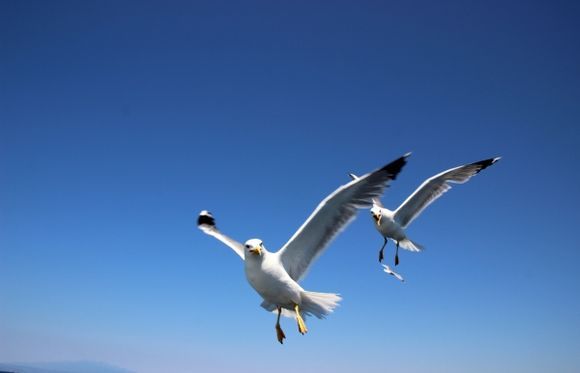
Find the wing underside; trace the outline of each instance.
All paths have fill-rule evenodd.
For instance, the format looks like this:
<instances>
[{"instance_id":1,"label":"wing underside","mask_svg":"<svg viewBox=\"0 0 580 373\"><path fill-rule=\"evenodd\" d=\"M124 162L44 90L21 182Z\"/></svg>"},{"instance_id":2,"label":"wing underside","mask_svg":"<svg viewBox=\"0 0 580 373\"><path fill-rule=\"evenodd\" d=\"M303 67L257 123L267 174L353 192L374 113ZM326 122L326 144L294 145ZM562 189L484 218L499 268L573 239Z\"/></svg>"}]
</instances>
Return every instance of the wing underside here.
<instances>
[{"instance_id":1,"label":"wing underside","mask_svg":"<svg viewBox=\"0 0 580 373\"><path fill-rule=\"evenodd\" d=\"M391 180L394 180L405 164L409 153L379 169L355 179L349 183L340 187L321 202L310 216L279 252L282 264L293 279L297 281L303 277L312 263L323 251L327 246L355 217L357 209L370 207L374 200L380 197Z\"/></svg>"},{"instance_id":2,"label":"wing underside","mask_svg":"<svg viewBox=\"0 0 580 373\"><path fill-rule=\"evenodd\" d=\"M198 228L208 235L209 235L217 239L229 247L243 260L245 259L243 245L237 241L231 238L219 231L215 223L215 219L213 217L209 212L204 210L200 214L198 218Z\"/></svg>"},{"instance_id":3,"label":"wing underside","mask_svg":"<svg viewBox=\"0 0 580 373\"><path fill-rule=\"evenodd\" d=\"M422 211L451 188L450 183L462 184L481 171L498 161L501 157L497 157L453 168L440 173L428 179L407 198L395 212L395 220L404 228L408 226Z\"/></svg>"}]
</instances>

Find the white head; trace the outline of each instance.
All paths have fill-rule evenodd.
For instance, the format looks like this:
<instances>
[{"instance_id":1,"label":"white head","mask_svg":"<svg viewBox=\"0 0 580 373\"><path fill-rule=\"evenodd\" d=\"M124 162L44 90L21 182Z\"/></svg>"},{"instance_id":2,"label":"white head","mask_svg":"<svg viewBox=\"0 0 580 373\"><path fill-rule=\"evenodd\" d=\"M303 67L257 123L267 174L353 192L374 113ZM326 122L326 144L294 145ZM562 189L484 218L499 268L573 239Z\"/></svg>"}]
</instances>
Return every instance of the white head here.
<instances>
[{"instance_id":1,"label":"white head","mask_svg":"<svg viewBox=\"0 0 580 373\"><path fill-rule=\"evenodd\" d=\"M246 258L250 257L250 255L253 255L262 256L265 251L265 248L261 239L250 239L246 241L244 245L245 249L244 251Z\"/></svg>"},{"instance_id":2,"label":"white head","mask_svg":"<svg viewBox=\"0 0 580 373\"><path fill-rule=\"evenodd\" d=\"M382 215L380 206L374 205L373 206L370 210L372 216L378 227L379 226L380 226Z\"/></svg>"}]
</instances>

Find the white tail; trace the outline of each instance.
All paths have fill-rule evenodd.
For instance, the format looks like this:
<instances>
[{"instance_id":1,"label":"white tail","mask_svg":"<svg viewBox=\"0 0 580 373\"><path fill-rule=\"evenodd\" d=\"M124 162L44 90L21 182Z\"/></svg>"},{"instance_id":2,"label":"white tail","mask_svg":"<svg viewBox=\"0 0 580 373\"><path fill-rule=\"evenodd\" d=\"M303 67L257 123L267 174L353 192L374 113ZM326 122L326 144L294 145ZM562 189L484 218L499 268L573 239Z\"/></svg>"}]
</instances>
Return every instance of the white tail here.
<instances>
[{"instance_id":1,"label":"white tail","mask_svg":"<svg viewBox=\"0 0 580 373\"><path fill-rule=\"evenodd\" d=\"M424 247L412 241L407 238L404 239L398 242L400 247L413 252L419 252L424 250Z\"/></svg>"},{"instance_id":2,"label":"white tail","mask_svg":"<svg viewBox=\"0 0 580 373\"><path fill-rule=\"evenodd\" d=\"M302 312L306 315L312 315L320 319L322 319L333 311L338 305L342 298L339 295L331 293L323 293L302 291L301 295L302 303L300 307Z\"/></svg>"},{"instance_id":3,"label":"white tail","mask_svg":"<svg viewBox=\"0 0 580 373\"><path fill-rule=\"evenodd\" d=\"M301 293L302 303L300 306L302 316L315 316L320 319L323 319L335 309L342 298L339 295L331 293L322 293L302 291ZM277 313L277 306L264 300L260 305L269 312ZM295 318L295 313L293 309L286 308L282 308L282 316L290 318Z\"/></svg>"}]
</instances>

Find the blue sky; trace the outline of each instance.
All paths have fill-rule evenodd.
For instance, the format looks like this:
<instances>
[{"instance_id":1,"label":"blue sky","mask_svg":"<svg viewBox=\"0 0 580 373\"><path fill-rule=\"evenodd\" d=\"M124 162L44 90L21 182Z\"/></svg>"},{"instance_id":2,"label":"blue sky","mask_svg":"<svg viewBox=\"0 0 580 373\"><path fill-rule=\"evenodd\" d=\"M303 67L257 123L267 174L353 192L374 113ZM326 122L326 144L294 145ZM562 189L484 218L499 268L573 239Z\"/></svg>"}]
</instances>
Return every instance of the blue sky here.
<instances>
[{"instance_id":1,"label":"blue sky","mask_svg":"<svg viewBox=\"0 0 580 373\"><path fill-rule=\"evenodd\" d=\"M0 9L0 362L99 361L140 372L304 371L433 372L577 372L580 368L580 276L577 269L580 253L574 234L579 220L580 105L579 5L574 2L500 1L318 2L71 2L2 1ZM381 241L366 211L329 247L302 284L308 290L342 293L342 307L325 321L307 320L310 334L300 337L292 320L282 321L288 337L284 347L275 342L274 317L258 307L261 300L246 282L241 261L228 249L195 228L195 215L204 208L213 212L222 230L241 241L259 236L272 251L283 245L323 197L348 180L347 172L365 173L409 151L414 151L408 164L382 200L393 209L428 176L453 166L498 155L504 159L464 185L459 185L434 204L408 229L411 237L428 248L423 254L402 253L399 270L409 281L403 285L382 273L376 260ZM392 261L392 244L388 245L387 258Z\"/></svg>"}]
</instances>

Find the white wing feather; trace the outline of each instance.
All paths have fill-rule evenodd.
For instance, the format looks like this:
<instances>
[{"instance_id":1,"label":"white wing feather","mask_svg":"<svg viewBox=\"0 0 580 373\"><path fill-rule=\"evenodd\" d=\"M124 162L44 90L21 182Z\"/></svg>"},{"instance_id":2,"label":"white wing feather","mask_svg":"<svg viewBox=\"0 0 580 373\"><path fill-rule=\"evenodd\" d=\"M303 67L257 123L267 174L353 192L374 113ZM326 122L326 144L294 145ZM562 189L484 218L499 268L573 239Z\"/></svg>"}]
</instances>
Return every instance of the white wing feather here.
<instances>
[{"instance_id":1,"label":"white wing feather","mask_svg":"<svg viewBox=\"0 0 580 373\"><path fill-rule=\"evenodd\" d=\"M489 166L498 161L501 157L497 157L449 169L428 179L411 195L407 198L395 212L394 217L397 222L404 228L408 226L424 209L450 189L451 187L450 183L456 183L461 184L467 182L470 178Z\"/></svg>"},{"instance_id":2,"label":"white wing feather","mask_svg":"<svg viewBox=\"0 0 580 373\"><path fill-rule=\"evenodd\" d=\"M245 260L244 249L243 244L235 240L220 232L215 225L215 221L213 217L209 212L204 210L200 214L198 218L198 228L208 235L212 236L220 241L229 247L243 260Z\"/></svg>"},{"instance_id":3,"label":"white wing feather","mask_svg":"<svg viewBox=\"0 0 580 373\"><path fill-rule=\"evenodd\" d=\"M309 267L331 241L354 219L357 209L370 207L374 199L379 197L388 185L389 181L394 180L406 162L409 153L381 168L354 180L340 187L322 201L306 221L282 248L278 252L282 264L292 279L299 281L306 273Z\"/></svg>"}]
</instances>

